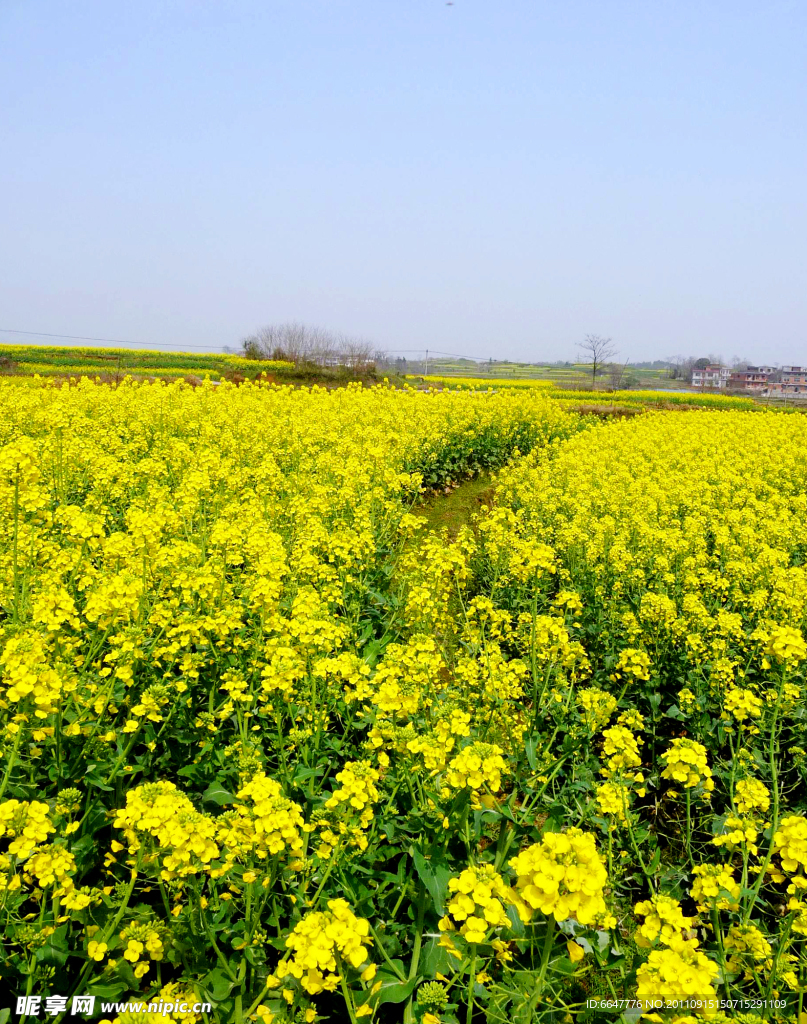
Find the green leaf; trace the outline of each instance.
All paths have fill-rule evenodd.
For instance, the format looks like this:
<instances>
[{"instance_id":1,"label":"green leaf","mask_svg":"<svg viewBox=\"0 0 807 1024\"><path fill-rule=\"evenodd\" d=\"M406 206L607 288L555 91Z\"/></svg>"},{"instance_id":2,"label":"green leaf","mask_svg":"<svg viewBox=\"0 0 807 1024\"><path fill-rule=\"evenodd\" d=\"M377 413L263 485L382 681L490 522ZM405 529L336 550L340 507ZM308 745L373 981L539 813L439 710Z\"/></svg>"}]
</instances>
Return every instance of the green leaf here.
<instances>
[{"instance_id":1,"label":"green leaf","mask_svg":"<svg viewBox=\"0 0 807 1024\"><path fill-rule=\"evenodd\" d=\"M68 946L66 938L68 926L66 923L60 927L51 935L46 943L36 951L36 957L39 962L63 966L66 962L68 954Z\"/></svg>"},{"instance_id":2,"label":"green leaf","mask_svg":"<svg viewBox=\"0 0 807 1024\"><path fill-rule=\"evenodd\" d=\"M93 836L89 835L84 835L71 845L71 851L76 860L81 862L87 854L95 854L97 851L97 844Z\"/></svg>"},{"instance_id":3,"label":"green leaf","mask_svg":"<svg viewBox=\"0 0 807 1024\"><path fill-rule=\"evenodd\" d=\"M445 897L452 872L443 859L427 859L417 847L413 847L411 851L416 871L432 898L435 910L441 917L445 915Z\"/></svg>"},{"instance_id":4,"label":"green leaf","mask_svg":"<svg viewBox=\"0 0 807 1024\"><path fill-rule=\"evenodd\" d=\"M203 802L214 803L220 806L235 802L235 796L227 790L218 782L213 782L208 788L202 796Z\"/></svg>"},{"instance_id":5,"label":"green leaf","mask_svg":"<svg viewBox=\"0 0 807 1024\"><path fill-rule=\"evenodd\" d=\"M520 938L524 936L525 932L525 927L515 907L511 904L506 906L506 913L510 922L510 931L514 934L516 938Z\"/></svg>"},{"instance_id":6,"label":"green leaf","mask_svg":"<svg viewBox=\"0 0 807 1024\"><path fill-rule=\"evenodd\" d=\"M319 768L315 767L307 767L301 763L297 768L291 781L296 785L300 785L304 782L322 774Z\"/></svg>"},{"instance_id":7,"label":"green leaf","mask_svg":"<svg viewBox=\"0 0 807 1024\"><path fill-rule=\"evenodd\" d=\"M431 938L424 944L421 956L420 964L425 978L435 978L437 974L448 975L451 970L453 958L446 948L439 946L439 939Z\"/></svg>"},{"instance_id":8,"label":"green leaf","mask_svg":"<svg viewBox=\"0 0 807 1024\"><path fill-rule=\"evenodd\" d=\"M105 783L99 772L88 772L84 774L84 783L106 792L113 792L113 787Z\"/></svg>"},{"instance_id":9,"label":"green leaf","mask_svg":"<svg viewBox=\"0 0 807 1024\"><path fill-rule=\"evenodd\" d=\"M386 642L384 639L373 639L362 651L362 657L370 667L374 667L379 657L383 652Z\"/></svg>"},{"instance_id":10,"label":"green leaf","mask_svg":"<svg viewBox=\"0 0 807 1024\"><path fill-rule=\"evenodd\" d=\"M84 990L90 994L103 999L115 1000L130 989L128 985L123 979L118 981L106 984L97 984L93 982L89 982L89 988Z\"/></svg>"},{"instance_id":11,"label":"green leaf","mask_svg":"<svg viewBox=\"0 0 807 1024\"><path fill-rule=\"evenodd\" d=\"M402 982L391 972L381 969L376 976L381 981L382 985L374 1004L378 1006L387 1003L397 1004L407 1000L418 983L422 979L418 976Z\"/></svg>"},{"instance_id":12,"label":"green leaf","mask_svg":"<svg viewBox=\"0 0 807 1024\"><path fill-rule=\"evenodd\" d=\"M205 976L202 981L203 986L207 989L212 1000L217 1002L222 1001L229 996L235 984L220 967L216 967Z\"/></svg>"}]
</instances>

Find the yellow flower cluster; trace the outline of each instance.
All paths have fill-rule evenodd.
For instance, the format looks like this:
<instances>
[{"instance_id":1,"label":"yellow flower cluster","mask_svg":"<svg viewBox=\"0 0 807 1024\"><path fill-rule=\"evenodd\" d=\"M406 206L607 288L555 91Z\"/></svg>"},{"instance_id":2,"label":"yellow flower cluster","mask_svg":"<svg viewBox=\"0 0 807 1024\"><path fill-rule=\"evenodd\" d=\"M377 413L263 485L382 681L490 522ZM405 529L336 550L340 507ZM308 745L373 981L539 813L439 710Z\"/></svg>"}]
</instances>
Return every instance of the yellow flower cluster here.
<instances>
[{"instance_id":1,"label":"yellow flower cluster","mask_svg":"<svg viewBox=\"0 0 807 1024\"><path fill-rule=\"evenodd\" d=\"M752 778L738 780L735 790L735 804L739 813L744 814L755 811L766 812L770 806L770 793L767 787L760 781Z\"/></svg>"},{"instance_id":2,"label":"yellow flower cluster","mask_svg":"<svg viewBox=\"0 0 807 1024\"><path fill-rule=\"evenodd\" d=\"M664 894L656 894L648 900L637 903L634 908L636 914L645 917L645 921L639 928L639 933L649 942L659 941L666 946L674 946L692 927L694 920L683 915L679 901Z\"/></svg>"},{"instance_id":3,"label":"yellow flower cluster","mask_svg":"<svg viewBox=\"0 0 807 1024\"><path fill-rule=\"evenodd\" d=\"M27 801L7 800L0 804L0 838L8 837L11 841L7 852L22 859L29 857L37 845L47 842L48 835L56 831L55 827L50 818L48 805L39 801Z\"/></svg>"},{"instance_id":4,"label":"yellow flower cluster","mask_svg":"<svg viewBox=\"0 0 807 1024\"><path fill-rule=\"evenodd\" d=\"M807 643L799 630L789 626L776 626L771 629L769 638L766 648L766 653L772 658L781 663L797 663L807 658Z\"/></svg>"},{"instance_id":5,"label":"yellow flower cluster","mask_svg":"<svg viewBox=\"0 0 807 1024\"><path fill-rule=\"evenodd\" d=\"M121 932L119 938L124 947L122 956L133 966L133 972L138 979L149 972L149 961L159 962L163 960L165 955L165 949L160 929L149 924L134 922ZM95 943L90 954L93 959L100 961L104 957L99 945Z\"/></svg>"},{"instance_id":6,"label":"yellow flower cluster","mask_svg":"<svg viewBox=\"0 0 807 1024\"><path fill-rule=\"evenodd\" d=\"M162 854L162 876L165 880L205 870L210 861L219 856L219 849L215 841L216 824L213 819L196 811L191 801L169 781L154 783L147 783L128 792L125 808L117 810L114 826L123 829L129 845L129 853L134 854L140 849L141 843L138 834L150 836L155 840Z\"/></svg>"},{"instance_id":7,"label":"yellow flower cluster","mask_svg":"<svg viewBox=\"0 0 807 1024\"><path fill-rule=\"evenodd\" d=\"M452 737L467 737L470 733L471 715L459 708L446 707L445 712L441 714L440 708L435 712L438 717L434 727L435 735L442 741L447 744Z\"/></svg>"},{"instance_id":8,"label":"yellow flower cluster","mask_svg":"<svg viewBox=\"0 0 807 1024\"><path fill-rule=\"evenodd\" d=\"M455 789L467 788L477 792L486 786L493 794L498 793L501 788L501 775L508 770L502 750L498 745L477 741L466 746L450 761L446 775L447 784Z\"/></svg>"},{"instance_id":9,"label":"yellow flower cluster","mask_svg":"<svg viewBox=\"0 0 807 1024\"><path fill-rule=\"evenodd\" d=\"M639 745L641 741L636 738L629 728L623 725L618 725L603 731L603 755L608 758L607 764L600 772L607 777L616 774L621 774L643 782L641 775L629 771L641 764L641 758L639 752Z\"/></svg>"},{"instance_id":10,"label":"yellow flower cluster","mask_svg":"<svg viewBox=\"0 0 807 1024\"><path fill-rule=\"evenodd\" d=\"M734 878L734 871L730 864L715 865L703 864L693 868L694 882L690 893L701 911L708 910L711 905L720 910L729 909L738 910L738 900L740 896L740 886Z\"/></svg>"},{"instance_id":11,"label":"yellow flower cluster","mask_svg":"<svg viewBox=\"0 0 807 1024\"><path fill-rule=\"evenodd\" d=\"M303 819L300 807L283 796L280 784L259 771L237 793L237 802L233 810L227 811L216 820L216 840L227 849L229 859L238 856L242 857L253 849L260 859L265 859L268 855L275 856L287 850L291 856L296 857L302 853L303 845L301 833Z\"/></svg>"},{"instance_id":12,"label":"yellow flower cluster","mask_svg":"<svg viewBox=\"0 0 807 1024\"><path fill-rule=\"evenodd\" d=\"M678 694L678 703L680 707L685 713L689 714L693 712L697 703L697 696L687 687L683 687Z\"/></svg>"},{"instance_id":13,"label":"yellow flower cluster","mask_svg":"<svg viewBox=\"0 0 807 1024\"><path fill-rule=\"evenodd\" d=\"M620 782L606 782L596 787L595 796L597 807L600 813L608 816L623 824L627 824L627 813L630 802L630 791L626 785Z\"/></svg>"},{"instance_id":14,"label":"yellow flower cluster","mask_svg":"<svg viewBox=\"0 0 807 1024\"><path fill-rule=\"evenodd\" d=\"M385 715L405 719L416 712L429 689L430 681L441 667L442 661L433 637L417 634L406 645L391 643L386 647L383 660L376 671L372 683L375 692L372 697L373 702Z\"/></svg>"},{"instance_id":15,"label":"yellow flower cluster","mask_svg":"<svg viewBox=\"0 0 807 1024\"><path fill-rule=\"evenodd\" d=\"M367 974L368 947L371 943L368 921L355 916L344 899L328 901L327 911L307 912L284 942L291 955L277 966L275 976L279 981L296 980L309 995L316 995L324 991L334 991L339 981L340 965L346 964Z\"/></svg>"},{"instance_id":16,"label":"yellow flower cluster","mask_svg":"<svg viewBox=\"0 0 807 1024\"><path fill-rule=\"evenodd\" d=\"M582 644L578 641L571 639L569 629L560 617L553 615L538 615L534 616L530 613L522 613L518 619L518 629L514 638L518 643L519 648L539 665L547 669L557 665L567 671L572 679L581 679L590 675L590 663ZM486 524L487 520L482 520L479 525L481 531ZM582 707L590 698L583 698ZM506 544L507 536L503 536L502 543ZM488 538L490 530L482 535Z\"/></svg>"},{"instance_id":17,"label":"yellow flower cluster","mask_svg":"<svg viewBox=\"0 0 807 1024\"><path fill-rule=\"evenodd\" d=\"M615 677L623 680L650 680L650 659L646 652L632 648L627 648L620 653L615 666Z\"/></svg>"},{"instance_id":18,"label":"yellow flower cluster","mask_svg":"<svg viewBox=\"0 0 807 1024\"><path fill-rule=\"evenodd\" d=\"M36 848L25 864L25 878L35 879L37 884L42 887L53 885L58 885L61 891L65 891L71 888L73 883L70 877L76 868L74 856L64 847L51 844Z\"/></svg>"},{"instance_id":19,"label":"yellow flower cluster","mask_svg":"<svg viewBox=\"0 0 807 1024\"><path fill-rule=\"evenodd\" d=\"M636 976L637 985L636 996L641 1001L652 1001L665 998L674 999L688 998L713 1001L715 997L714 984L718 974L718 965L712 961L699 948L695 939L676 943L674 947L651 951L647 962L638 968Z\"/></svg>"},{"instance_id":20,"label":"yellow flower cluster","mask_svg":"<svg viewBox=\"0 0 807 1024\"><path fill-rule=\"evenodd\" d=\"M787 909L794 913L792 928L795 933L807 936L807 903L792 896L787 905Z\"/></svg>"},{"instance_id":21,"label":"yellow flower cluster","mask_svg":"<svg viewBox=\"0 0 807 1024\"><path fill-rule=\"evenodd\" d=\"M327 809L334 809L345 803L354 810L360 812L360 827L365 827L371 819L373 812L372 805L378 801L379 797L376 785L380 777L378 771L365 761L350 761L335 777L341 784L340 788L336 789L325 805Z\"/></svg>"},{"instance_id":22,"label":"yellow flower cluster","mask_svg":"<svg viewBox=\"0 0 807 1024\"><path fill-rule=\"evenodd\" d=\"M459 924L460 934L470 943L482 943L489 929L507 926L509 922L504 905L513 902L513 894L491 864L468 867L458 877L449 879L448 888L454 895L447 905L447 915L440 919L439 926L441 931L452 931Z\"/></svg>"},{"instance_id":23,"label":"yellow flower cluster","mask_svg":"<svg viewBox=\"0 0 807 1024\"><path fill-rule=\"evenodd\" d=\"M743 725L750 719L759 718L762 713L763 703L750 689L733 687L727 692L724 702L724 709L722 717L728 719L732 718Z\"/></svg>"},{"instance_id":24,"label":"yellow flower cluster","mask_svg":"<svg viewBox=\"0 0 807 1024\"><path fill-rule=\"evenodd\" d=\"M629 709L620 714L617 719L617 724L634 731L639 731L643 729L645 724L643 715L635 709Z\"/></svg>"},{"instance_id":25,"label":"yellow flower cluster","mask_svg":"<svg viewBox=\"0 0 807 1024\"><path fill-rule=\"evenodd\" d=\"M774 853L778 854L783 872L795 876L799 871L804 875L807 871L807 818L800 815L786 816L781 820L773 838ZM784 880L780 877L776 880Z\"/></svg>"},{"instance_id":26,"label":"yellow flower cluster","mask_svg":"<svg viewBox=\"0 0 807 1024\"><path fill-rule=\"evenodd\" d=\"M755 966L760 962L768 961L771 954L771 944L757 926L750 924L745 925L734 925L730 927L724 939L724 948L729 954L728 965L731 970L738 973L745 966Z\"/></svg>"},{"instance_id":27,"label":"yellow flower cluster","mask_svg":"<svg viewBox=\"0 0 807 1024\"><path fill-rule=\"evenodd\" d=\"M608 722L616 708L618 702L614 696L606 692L592 687L578 692L577 703L582 708L584 720L589 731L593 733L598 731Z\"/></svg>"},{"instance_id":28,"label":"yellow flower cluster","mask_svg":"<svg viewBox=\"0 0 807 1024\"><path fill-rule=\"evenodd\" d=\"M646 917L638 930L642 940L639 944L644 945L660 942L666 948L652 950L646 963L637 969L637 999L652 1000L666 997L679 998L683 997L707 999L714 997L713 984L718 972L717 966L698 948L699 944L692 931L695 919L684 916L678 901L664 894L655 894L651 899L636 903L635 914Z\"/></svg>"},{"instance_id":29,"label":"yellow flower cluster","mask_svg":"<svg viewBox=\"0 0 807 1024\"><path fill-rule=\"evenodd\" d=\"M22 705L30 698L36 718L45 719L55 711L63 688L62 678L53 665L46 640L36 633L28 632L9 638L0 654L0 666L2 670L2 683L6 700Z\"/></svg>"},{"instance_id":30,"label":"yellow flower cluster","mask_svg":"<svg viewBox=\"0 0 807 1024\"><path fill-rule=\"evenodd\" d=\"M715 787L711 770L707 762L707 752L702 744L688 738L679 738L671 741L670 748L660 756L665 765L662 777L678 782L688 789L703 785L705 800Z\"/></svg>"},{"instance_id":31,"label":"yellow flower cluster","mask_svg":"<svg viewBox=\"0 0 807 1024\"><path fill-rule=\"evenodd\" d=\"M29 886L54 887L53 897L61 897L65 909L81 910L95 900L91 890L76 892L72 877L76 870L75 857L64 844L63 838L53 842L48 841L51 834L57 831L47 805L39 801L27 801L7 800L0 804L0 839L9 840L5 853L0 854L0 892L19 890L24 882ZM60 832L64 837L75 829L69 825ZM14 867L22 867L21 874L14 873Z\"/></svg>"},{"instance_id":32,"label":"yellow flower cluster","mask_svg":"<svg viewBox=\"0 0 807 1024\"><path fill-rule=\"evenodd\" d=\"M581 924L599 923L607 928L613 920L607 909L603 894L608 881L606 869L597 850L594 836L577 828L571 828L564 833L547 833L541 841L527 848L509 862L516 874L517 907L522 920L529 921L536 910L559 921L574 917Z\"/></svg>"},{"instance_id":33,"label":"yellow flower cluster","mask_svg":"<svg viewBox=\"0 0 807 1024\"><path fill-rule=\"evenodd\" d=\"M745 845L750 853L754 855L758 854L758 847L756 842L758 835L758 821L753 818L741 818L729 813L726 818L723 826L723 830L712 839L713 846L726 847L731 853Z\"/></svg>"}]
</instances>

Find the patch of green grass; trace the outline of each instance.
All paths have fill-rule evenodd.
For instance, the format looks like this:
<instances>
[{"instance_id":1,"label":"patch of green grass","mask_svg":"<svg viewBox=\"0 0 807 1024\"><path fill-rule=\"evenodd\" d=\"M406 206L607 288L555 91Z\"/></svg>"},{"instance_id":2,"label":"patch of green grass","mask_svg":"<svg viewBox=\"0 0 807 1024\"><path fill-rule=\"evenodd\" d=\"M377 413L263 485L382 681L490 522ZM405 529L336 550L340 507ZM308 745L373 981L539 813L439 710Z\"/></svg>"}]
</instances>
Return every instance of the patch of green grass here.
<instances>
[{"instance_id":1,"label":"patch of green grass","mask_svg":"<svg viewBox=\"0 0 807 1024\"><path fill-rule=\"evenodd\" d=\"M485 473L461 483L447 493L441 492L427 497L422 505L412 510L425 520L426 531L430 532L447 530L450 537L454 537L462 527L470 525L473 514L479 511L482 505L489 504L492 500L495 488L495 481L493 475Z\"/></svg>"},{"instance_id":2,"label":"patch of green grass","mask_svg":"<svg viewBox=\"0 0 807 1024\"><path fill-rule=\"evenodd\" d=\"M294 370L293 364L280 361L253 361L234 354L211 354L187 352L163 352L156 350L134 350L113 348L23 345L0 344L0 374L12 374L50 376L126 376L194 376L203 377L208 374L215 378L226 374L254 377L264 371L272 375Z\"/></svg>"},{"instance_id":3,"label":"patch of green grass","mask_svg":"<svg viewBox=\"0 0 807 1024\"><path fill-rule=\"evenodd\" d=\"M270 382L300 386L340 387L358 381L370 387L383 379L373 368L358 372L344 366L330 367L273 360L253 360L231 353L216 354L59 346L13 345L0 343L0 377L31 378L35 375L63 380L85 376L92 378L99 377L105 383L120 381L123 377L173 379L182 377L192 382L208 376L213 380L231 380L237 382L265 377ZM388 381L398 387L403 386L403 379L391 373Z\"/></svg>"},{"instance_id":4,"label":"patch of green grass","mask_svg":"<svg viewBox=\"0 0 807 1024\"><path fill-rule=\"evenodd\" d=\"M541 380L551 382L559 386L591 387L591 364L579 363L569 364L519 363L504 361L474 363L470 361L437 358L429 360L430 376L485 378L489 380ZM649 388L681 388L681 381L672 379L667 368L643 368L630 366L629 370L638 387ZM597 378L597 387L606 388L610 381L610 376L606 374Z\"/></svg>"}]
</instances>

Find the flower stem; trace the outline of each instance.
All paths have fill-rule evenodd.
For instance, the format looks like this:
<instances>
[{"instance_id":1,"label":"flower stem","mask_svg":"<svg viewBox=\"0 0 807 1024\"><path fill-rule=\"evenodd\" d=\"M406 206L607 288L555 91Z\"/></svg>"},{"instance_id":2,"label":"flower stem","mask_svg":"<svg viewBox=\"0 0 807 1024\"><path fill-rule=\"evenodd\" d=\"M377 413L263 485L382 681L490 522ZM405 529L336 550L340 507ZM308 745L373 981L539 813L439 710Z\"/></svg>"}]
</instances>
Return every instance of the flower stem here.
<instances>
[{"instance_id":1,"label":"flower stem","mask_svg":"<svg viewBox=\"0 0 807 1024\"><path fill-rule=\"evenodd\" d=\"M543 990L543 986L554 941L556 922L553 916L547 917L547 926L544 941L538 979L536 985L536 995L540 996Z\"/></svg>"},{"instance_id":2,"label":"flower stem","mask_svg":"<svg viewBox=\"0 0 807 1024\"><path fill-rule=\"evenodd\" d=\"M476 974L477 949L476 944L473 944L472 949L473 950L470 968L468 990L467 997L466 1020L466 1024L472 1024L473 1010L473 998Z\"/></svg>"},{"instance_id":3,"label":"flower stem","mask_svg":"<svg viewBox=\"0 0 807 1024\"><path fill-rule=\"evenodd\" d=\"M0 787L0 798L1 800L9 783L12 769L16 761L16 757L21 740L23 729L19 724L12 749L9 755L6 767Z\"/></svg>"}]
</instances>

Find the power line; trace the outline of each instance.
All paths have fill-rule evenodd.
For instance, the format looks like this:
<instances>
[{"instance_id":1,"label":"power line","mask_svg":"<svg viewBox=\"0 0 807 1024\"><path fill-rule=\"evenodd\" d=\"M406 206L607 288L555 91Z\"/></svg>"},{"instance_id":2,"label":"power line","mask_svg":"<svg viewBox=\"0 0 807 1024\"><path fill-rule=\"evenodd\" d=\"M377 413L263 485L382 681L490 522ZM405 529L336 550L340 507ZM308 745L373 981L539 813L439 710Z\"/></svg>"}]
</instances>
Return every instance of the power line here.
<instances>
[{"instance_id":1,"label":"power line","mask_svg":"<svg viewBox=\"0 0 807 1024\"><path fill-rule=\"evenodd\" d=\"M35 337L54 338L66 340L79 340L133 347L142 347L160 351L164 349L178 349L190 352L194 350L181 345L163 344L156 347L150 343L131 341L127 340L37 332L0 328L0 333L8 333ZM481 363L490 361L486 358L474 357L464 354L452 353L429 349L388 349L386 354L396 354L400 353L415 354L429 352L433 355L447 356L453 358L466 359ZM200 346L195 346L195 350L222 352L224 346Z\"/></svg>"},{"instance_id":2,"label":"power line","mask_svg":"<svg viewBox=\"0 0 807 1024\"><path fill-rule=\"evenodd\" d=\"M219 352L223 354L226 346L206 346L200 345L192 347L167 343L156 346L150 343L116 339L85 336L68 335L44 332L37 332L0 328L0 333L6 333L44 338L53 338L67 340L78 340L131 347L138 347L161 351L165 349L176 349L190 353L197 350ZM479 363L489 363L489 358L470 356L466 354L452 353L430 349L386 349L386 354L391 355L403 353L410 354L421 354L426 352L436 355L469 360Z\"/></svg>"},{"instance_id":3,"label":"power line","mask_svg":"<svg viewBox=\"0 0 807 1024\"><path fill-rule=\"evenodd\" d=\"M391 349L386 350L388 354L405 353L421 353L428 352L434 355L441 355L455 358L468 359L477 362L489 362L488 358L472 357L465 354L450 353L432 349Z\"/></svg>"},{"instance_id":4,"label":"power line","mask_svg":"<svg viewBox=\"0 0 807 1024\"><path fill-rule=\"evenodd\" d=\"M57 338L68 340L80 340L135 347L143 347L159 351L168 348L190 351L187 346L166 344L156 347L150 343L127 341L115 339L57 334L44 332L34 332L0 328L0 333L7 333L37 337ZM223 346L200 346L195 347L202 350L222 352Z\"/></svg>"}]
</instances>

